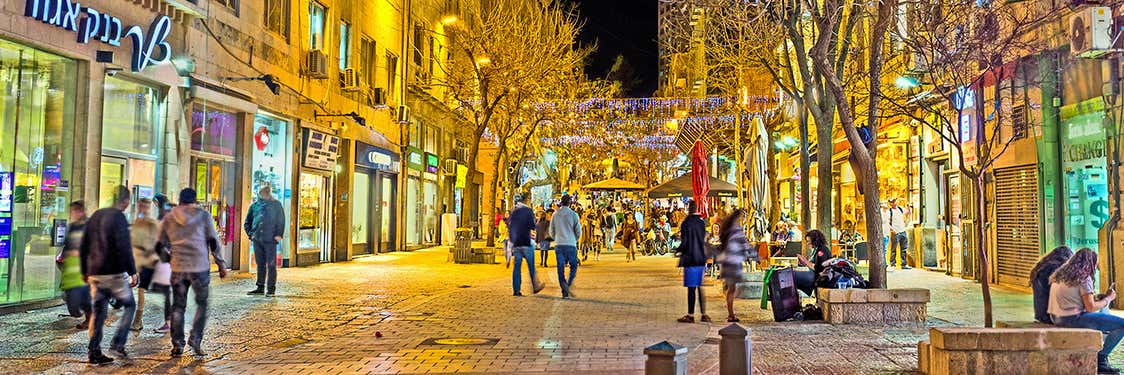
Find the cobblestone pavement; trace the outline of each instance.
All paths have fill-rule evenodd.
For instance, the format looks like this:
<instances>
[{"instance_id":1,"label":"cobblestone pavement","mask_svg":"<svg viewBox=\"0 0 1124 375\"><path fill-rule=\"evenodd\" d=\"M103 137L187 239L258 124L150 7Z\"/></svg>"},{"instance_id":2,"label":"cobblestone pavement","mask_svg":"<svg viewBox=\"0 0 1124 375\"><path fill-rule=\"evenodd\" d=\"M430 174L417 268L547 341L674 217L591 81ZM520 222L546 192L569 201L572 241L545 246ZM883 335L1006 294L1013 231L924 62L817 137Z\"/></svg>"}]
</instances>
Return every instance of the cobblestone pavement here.
<instances>
[{"instance_id":1,"label":"cobblestone pavement","mask_svg":"<svg viewBox=\"0 0 1124 375\"><path fill-rule=\"evenodd\" d=\"M170 339L150 331L160 322L160 297L150 297L145 316L146 330L129 338L130 359L97 368L84 363L86 332L74 330L75 319L58 317L63 307L0 316L0 373L389 373L641 373L644 366L643 347L665 340L689 347L690 374L717 373L718 330L725 322L685 324L674 321L685 312L685 295L672 257L641 257L638 262L626 263L620 251L582 265L577 277L574 300L561 300L553 267L542 273L549 285L541 295L511 296L510 271L502 265L458 265L447 262L447 247L407 253L390 253L337 264L280 270L279 296L273 298L245 296L253 286L253 275L243 274L212 283L210 318L204 341L207 356L169 359ZM761 374L835 374L912 373L916 365L915 343L928 335L920 325L879 327L833 326L817 323L773 323L770 311L759 309L757 300L738 300L736 307L745 325L752 329L754 368ZM978 285L931 272L914 270L893 272L891 282L894 287L919 286L933 288L930 325L978 324ZM1029 296L999 289L1000 320L1008 305L1029 307ZM723 322L725 308L715 286L707 289L710 315ZM446 346L434 339L469 338Z\"/></svg>"}]
</instances>

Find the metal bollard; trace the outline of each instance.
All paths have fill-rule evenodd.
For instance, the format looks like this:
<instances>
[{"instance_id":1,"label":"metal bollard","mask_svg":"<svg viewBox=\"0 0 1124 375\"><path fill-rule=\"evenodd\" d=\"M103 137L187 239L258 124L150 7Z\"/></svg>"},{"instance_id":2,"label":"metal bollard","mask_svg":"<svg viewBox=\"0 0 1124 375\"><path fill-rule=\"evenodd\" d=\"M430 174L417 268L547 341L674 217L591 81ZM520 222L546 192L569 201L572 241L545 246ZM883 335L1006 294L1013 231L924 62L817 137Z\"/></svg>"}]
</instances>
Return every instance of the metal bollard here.
<instances>
[{"instance_id":1,"label":"metal bollard","mask_svg":"<svg viewBox=\"0 0 1124 375\"><path fill-rule=\"evenodd\" d=\"M666 341L644 348L644 354L648 357L645 363L645 375L687 375L687 368L686 355L689 350L685 347Z\"/></svg>"},{"instance_id":2,"label":"metal bollard","mask_svg":"<svg viewBox=\"0 0 1124 375\"><path fill-rule=\"evenodd\" d=\"M720 375L739 375L752 374L752 342L749 336L749 331L738 324L734 323L718 331L721 337L719 348Z\"/></svg>"}]
</instances>

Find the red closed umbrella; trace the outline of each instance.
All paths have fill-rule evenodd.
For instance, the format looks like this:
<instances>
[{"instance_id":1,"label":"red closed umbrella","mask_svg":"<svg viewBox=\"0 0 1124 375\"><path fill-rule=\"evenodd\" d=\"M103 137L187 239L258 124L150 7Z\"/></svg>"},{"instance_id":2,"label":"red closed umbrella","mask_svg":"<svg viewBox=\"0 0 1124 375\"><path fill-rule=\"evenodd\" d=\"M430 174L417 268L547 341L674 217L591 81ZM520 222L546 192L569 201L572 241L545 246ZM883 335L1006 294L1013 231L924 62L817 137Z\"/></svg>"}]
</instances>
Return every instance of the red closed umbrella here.
<instances>
[{"instance_id":1,"label":"red closed umbrella","mask_svg":"<svg viewBox=\"0 0 1124 375\"><path fill-rule=\"evenodd\" d=\"M702 141L696 141L691 153L691 160L693 179L692 184L693 198L697 205L699 215L705 219L709 216L708 201L707 196L709 192L709 180L707 168L707 154Z\"/></svg>"}]
</instances>

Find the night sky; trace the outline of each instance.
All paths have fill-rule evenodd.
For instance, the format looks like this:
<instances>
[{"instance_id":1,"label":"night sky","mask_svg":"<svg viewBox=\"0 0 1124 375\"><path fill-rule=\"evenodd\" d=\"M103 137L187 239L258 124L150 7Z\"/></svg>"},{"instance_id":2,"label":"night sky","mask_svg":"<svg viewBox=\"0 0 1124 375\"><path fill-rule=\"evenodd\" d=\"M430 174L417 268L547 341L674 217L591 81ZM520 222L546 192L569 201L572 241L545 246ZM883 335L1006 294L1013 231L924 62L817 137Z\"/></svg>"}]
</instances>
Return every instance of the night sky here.
<instances>
[{"instance_id":1,"label":"night sky","mask_svg":"<svg viewBox=\"0 0 1124 375\"><path fill-rule=\"evenodd\" d=\"M579 40L584 44L596 41L598 47L585 71L593 78L605 78L606 74L612 66L617 55L622 55L635 71L639 84L629 92L623 94L628 97L647 97L652 95L656 88L658 79L657 18L658 14L657 7L659 0L569 0L576 5L580 16L585 21Z\"/></svg>"}]
</instances>

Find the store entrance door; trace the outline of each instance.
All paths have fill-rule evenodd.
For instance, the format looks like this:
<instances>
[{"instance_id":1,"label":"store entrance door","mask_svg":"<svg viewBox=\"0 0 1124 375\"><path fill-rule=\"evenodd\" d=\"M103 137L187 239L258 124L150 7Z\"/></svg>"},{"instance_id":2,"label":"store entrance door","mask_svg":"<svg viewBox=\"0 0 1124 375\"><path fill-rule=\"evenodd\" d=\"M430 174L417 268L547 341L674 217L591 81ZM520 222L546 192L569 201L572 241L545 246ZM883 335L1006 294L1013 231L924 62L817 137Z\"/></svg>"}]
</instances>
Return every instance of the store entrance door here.
<instances>
[{"instance_id":1,"label":"store entrance door","mask_svg":"<svg viewBox=\"0 0 1124 375\"><path fill-rule=\"evenodd\" d=\"M196 190L199 207L210 213L215 221L215 226L220 238L221 254L231 267L235 262L232 256L237 230L238 223L237 194L237 164L233 161L213 159L195 156L192 160L192 185Z\"/></svg>"},{"instance_id":2,"label":"store entrance door","mask_svg":"<svg viewBox=\"0 0 1124 375\"><path fill-rule=\"evenodd\" d=\"M375 243L377 243L379 253L388 252L394 250L394 232L396 217L395 207L396 185L393 175L378 173L376 178L377 194L375 209L375 219L378 224L378 228L375 232L376 238Z\"/></svg>"},{"instance_id":3,"label":"store entrance door","mask_svg":"<svg viewBox=\"0 0 1124 375\"><path fill-rule=\"evenodd\" d=\"M331 196L332 186L330 177L317 174L301 173L299 181L299 211L298 234L298 251L302 253L318 253L317 259L322 263L331 262L331 255L330 248L332 227L331 212ZM307 265L302 261L299 265Z\"/></svg>"},{"instance_id":4,"label":"store entrance door","mask_svg":"<svg viewBox=\"0 0 1124 375\"><path fill-rule=\"evenodd\" d=\"M944 215L946 220L943 220L946 237L945 243L947 264L947 273L951 275L960 275L962 271L964 258L962 252L963 245L960 225L961 221L960 181L958 173L947 173L945 177L942 187L941 197L947 197L948 204L945 206Z\"/></svg>"},{"instance_id":5,"label":"store entrance door","mask_svg":"<svg viewBox=\"0 0 1124 375\"><path fill-rule=\"evenodd\" d=\"M100 165L99 191L98 206L88 210L91 212L99 208L108 207L112 205L114 191L116 186L125 186L129 183L126 179L127 174L126 167L126 160L119 158L103 156Z\"/></svg>"}]
</instances>

